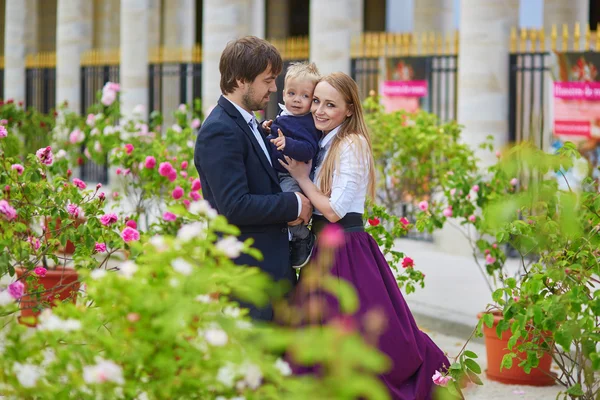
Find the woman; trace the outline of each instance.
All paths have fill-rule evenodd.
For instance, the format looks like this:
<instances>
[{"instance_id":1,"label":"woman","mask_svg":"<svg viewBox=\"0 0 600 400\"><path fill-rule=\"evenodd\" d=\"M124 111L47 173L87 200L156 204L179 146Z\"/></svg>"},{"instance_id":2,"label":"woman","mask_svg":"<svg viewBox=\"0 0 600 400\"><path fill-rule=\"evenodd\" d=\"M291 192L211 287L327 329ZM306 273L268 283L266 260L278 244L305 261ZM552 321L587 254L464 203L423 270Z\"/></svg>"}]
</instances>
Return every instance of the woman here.
<instances>
[{"instance_id":1,"label":"woman","mask_svg":"<svg viewBox=\"0 0 600 400\"><path fill-rule=\"evenodd\" d=\"M359 325L365 322L363 317L371 310L381 311L387 323L379 337L378 348L392 360L393 368L381 377L388 388L393 399L410 400L432 398L432 377L436 370L444 371L449 365L447 358L428 336L419 330L401 293L391 270L374 239L365 231L362 216L367 195L373 197L375 189L375 173L370 139L364 119L356 83L347 74L333 73L321 79L315 89L311 110L317 128L323 132L313 183L310 176L311 165L286 158L287 164L281 163L298 182L302 190L314 206L313 229L317 235L324 226L334 222L344 228L345 244L336 251L331 274L352 284L355 288L360 301L360 310L354 315ZM311 300L302 295L303 283L310 274L312 264L302 270L298 292L303 302ZM328 309L318 317L328 320L336 316L334 310Z\"/></svg>"}]
</instances>

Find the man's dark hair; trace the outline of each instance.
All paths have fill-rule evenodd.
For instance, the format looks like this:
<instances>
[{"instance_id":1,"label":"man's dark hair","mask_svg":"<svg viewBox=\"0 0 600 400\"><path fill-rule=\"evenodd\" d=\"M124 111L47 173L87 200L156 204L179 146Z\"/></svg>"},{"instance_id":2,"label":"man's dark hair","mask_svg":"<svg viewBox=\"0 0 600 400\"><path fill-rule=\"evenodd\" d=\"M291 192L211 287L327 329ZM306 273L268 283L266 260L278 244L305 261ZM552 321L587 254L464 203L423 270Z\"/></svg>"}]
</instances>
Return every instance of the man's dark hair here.
<instances>
[{"instance_id":1,"label":"man's dark hair","mask_svg":"<svg viewBox=\"0 0 600 400\"><path fill-rule=\"evenodd\" d=\"M257 76L266 70L269 66L274 75L279 75L282 69L282 59L280 54L276 48L270 43L265 40L252 36L247 36L237 40L229 42L223 52L220 59L219 68L221 76L220 83L220 87L223 94L230 94L238 87L237 80L245 82L253 82Z\"/></svg>"}]
</instances>

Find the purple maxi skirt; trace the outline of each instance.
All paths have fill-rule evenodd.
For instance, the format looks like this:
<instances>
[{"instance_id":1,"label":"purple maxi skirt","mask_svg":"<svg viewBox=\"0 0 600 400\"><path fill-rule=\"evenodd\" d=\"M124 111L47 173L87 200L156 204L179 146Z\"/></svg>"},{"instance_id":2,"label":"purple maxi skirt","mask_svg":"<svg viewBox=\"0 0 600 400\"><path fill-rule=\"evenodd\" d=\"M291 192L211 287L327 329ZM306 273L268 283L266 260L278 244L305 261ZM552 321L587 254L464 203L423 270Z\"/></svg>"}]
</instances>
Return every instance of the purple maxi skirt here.
<instances>
[{"instance_id":1,"label":"purple maxi skirt","mask_svg":"<svg viewBox=\"0 0 600 400\"><path fill-rule=\"evenodd\" d=\"M424 400L432 398L434 384L432 378L436 370L445 371L450 365L446 356L426 334L420 331L400 290L391 269L376 242L369 234L363 231L344 232L345 243L335 250L333 265L329 272L333 276L346 281L354 286L360 302L359 310L353 316L359 325L363 315L370 311L379 311L387 322L378 338L378 349L386 354L392 363L391 369L380 377L387 387L393 400ZM334 299L320 292L302 292L303 274L308 274L313 264L309 264L301 270L295 303L300 305L314 296L326 297L327 311L321 318L320 322L325 323L341 315ZM315 249L317 256L321 252Z\"/></svg>"}]
</instances>

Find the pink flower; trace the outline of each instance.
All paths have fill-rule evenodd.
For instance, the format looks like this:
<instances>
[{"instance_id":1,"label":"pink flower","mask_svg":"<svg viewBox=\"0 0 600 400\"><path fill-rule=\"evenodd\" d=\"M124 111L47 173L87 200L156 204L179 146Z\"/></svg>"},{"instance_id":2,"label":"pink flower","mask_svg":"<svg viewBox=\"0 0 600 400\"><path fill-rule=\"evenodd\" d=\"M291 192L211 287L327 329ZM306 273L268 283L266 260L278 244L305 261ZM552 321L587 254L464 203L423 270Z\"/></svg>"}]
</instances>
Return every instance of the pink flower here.
<instances>
[{"instance_id":1,"label":"pink flower","mask_svg":"<svg viewBox=\"0 0 600 400\"><path fill-rule=\"evenodd\" d=\"M105 198L105 194L104 192L100 192L98 196L100 200L104 200Z\"/></svg>"},{"instance_id":2,"label":"pink flower","mask_svg":"<svg viewBox=\"0 0 600 400\"><path fill-rule=\"evenodd\" d=\"M476 221L476 216L474 215L470 215L468 218L469 221L473 223Z\"/></svg>"},{"instance_id":3,"label":"pink flower","mask_svg":"<svg viewBox=\"0 0 600 400\"><path fill-rule=\"evenodd\" d=\"M436 371L432 377L432 379L433 383L439 386L447 387L448 382L453 379L449 376L444 376L438 371Z\"/></svg>"},{"instance_id":4,"label":"pink flower","mask_svg":"<svg viewBox=\"0 0 600 400\"><path fill-rule=\"evenodd\" d=\"M190 205L190 201L186 199L185 199L182 201L184 205L187 208L185 209L189 208Z\"/></svg>"},{"instance_id":5,"label":"pink flower","mask_svg":"<svg viewBox=\"0 0 600 400\"><path fill-rule=\"evenodd\" d=\"M183 161L181 164L180 169L185 170L188 168L188 161Z\"/></svg>"},{"instance_id":6,"label":"pink flower","mask_svg":"<svg viewBox=\"0 0 600 400\"><path fill-rule=\"evenodd\" d=\"M135 241L139 240L140 236L139 232L135 229L128 226L121 232L121 236L123 240L127 243L132 242L130 241Z\"/></svg>"},{"instance_id":7,"label":"pink flower","mask_svg":"<svg viewBox=\"0 0 600 400\"><path fill-rule=\"evenodd\" d=\"M24 167L20 164L12 164L11 167L12 170L16 170L19 175L22 175L24 171Z\"/></svg>"},{"instance_id":8,"label":"pink flower","mask_svg":"<svg viewBox=\"0 0 600 400\"><path fill-rule=\"evenodd\" d=\"M452 217L453 213L453 210L451 206L450 206L443 210L443 215L446 217Z\"/></svg>"},{"instance_id":9,"label":"pink flower","mask_svg":"<svg viewBox=\"0 0 600 400\"><path fill-rule=\"evenodd\" d=\"M16 210L12 207L10 205L6 200L0 200L0 214L4 215L5 218L10 221L16 218L17 214Z\"/></svg>"},{"instance_id":10,"label":"pink flower","mask_svg":"<svg viewBox=\"0 0 600 400\"><path fill-rule=\"evenodd\" d=\"M122 173L122 169L118 167L117 169L116 167L116 171L115 171L117 175L121 175Z\"/></svg>"},{"instance_id":11,"label":"pink flower","mask_svg":"<svg viewBox=\"0 0 600 400\"><path fill-rule=\"evenodd\" d=\"M180 171L180 175L185 178L187 177L187 172L185 171Z\"/></svg>"},{"instance_id":12,"label":"pink flower","mask_svg":"<svg viewBox=\"0 0 600 400\"><path fill-rule=\"evenodd\" d=\"M322 231L319 240L320 245L326 248L334 249L339 247L343 245L345 241L344 230L337 224L328 224Z\"/></svg>"},{"instance_id":13,"label":"pink flower","mask_svg":"<svg viewBox=\"0 0 600 400\"><path fill-rule=\"evenodd\" d=\"M402 267L405 268L410 268L414 267L414 261L412 258L408 257L404 257L402 261Z\"/></svg>"},{"instance_id":14,"label":"pink flower","mask_svg":"<svg viewBox=\"0 0 600 400\"><path fill-rule=\"evenodd\" d=\"M474 185L471 190L474 192L478 192L480 189L481 188L477 185Z\"/></svg>"},{"instance_id":15,"label":"pink flower","mask_svg":"<svg viewBox=\"0 0 600 400\"><path fill-rule=\"evenodd\" d=\"M174 214L170 212L166 212L164 213L163 214L163 220L168 221L175 221L177 218L178 217Z\"/></svg>"},{"instance_id":16,"label":"pink flower","mask_svg":"<svg viewBox=\"0 0 600 400\"><path fill-rule=\"evenodd\" d=\"M156 161L155 157L151 156L147 156L144 164L145 168L149 169L153 169L156 165Z\"/></svg>"},{"instance_id":17,"label":"pink flower","mask_svg":"<svg viewBox=\"0 0 600 400\"><path fill-rule=\"evenodd\" d=\"M130 174L131 170L128 168L124 170L123 171L123 175L126 176Z\"/></svg>"},{"instance_id":18,"label":"pink flower","mask_svg":"<svg viewBox=\"0 0 600 400\"><path fill-rule=\"evenodd\" d=\"M491 254L487 254L485 258L486 264L492 264L496 262L496 260Z\"/></svg>"},{"instance_id":19,"label":"pink flower","mask_svg":"<svg viewBox=\"0 0 600 400\"><path fill-rule=\"evenodd\" d=\"M427 201L426 200L419 202L418 206L420 210L425 211L428 209L429 205Z\"/></svg>"},{"instance_id":20,"label":"pink flower","mask_svg":"<svg viewBox=\"0 0 600 400\"><path fill-rule=\"evenodd\" d=\"M197 192L193 191L190 193L190 197L195 201L197 201L201 199L201 195Z\"/></svg>"},{"instance_id":21,"label":"pink flower","mask_svg":"<svg viewBox=\"0 0 600 400\"><path fill-rule=\"evenodd\" d=\"M513 178L512 180L511 178L510 185L515 186L519 183L519 180L517 178Z\"/></svg>"},{"instance_id":22,"label":"pink flower","mask_svg":"<svg viewBox=\"0 0 600 400\"><path fill-rule=\"evenodd\" d=\"M191 127L194 129L196 129L200 127L201 123L200 119L196 118L194 118L191 122Z\"/></svg>"},{"instance_id":23,"label":"pink flower","mask_svg":"<svg viewBox=\"0 0 600 400\"><path fill-rule=\"evenodd\" d=\"M39 276L42 277L44 277L46 274L47 273L47 269L43 267L37 267L34 269L34 273Z\"/></svg>"},{"instance_id":24,"label":"pink flower","mask_svg":"<svg viewBox=\"0 0 600 400\"><path fill-rule=\"evenodd\" d=\"M105 214L99 218L102 225L107 226L109 226L117 222L118 221L118 217L116 214L112 213L107 213L109 214Z\"/></svg>"},{"instance_id":25,"label":"pink flower","mask_svg":"<svg viewBox=\"0 0 600 400\"><path fill-rule=\"evenodd\" d=\"M496 243L495 243L491 246L495 249L497 249L497 247L498 247Z\"/></svg>"},{"instance_id":26,"label":"pink flower","mask_svg":"<svg viewBox=\"0 0 600 400\"><path fill-rule=\"evenodd\" d=\"M20 281L15 281L8 286L8 291L11 296L16 300L20 299L23 296L25 287L23 283Z\"/></svg>"},{"instance_id":27,"label":"pink flower","mask_svg":"<svg viewBox=\"0 0 600 400\"><path fill-rule=\"evenodd\" d=\"M34 250L36 251L39 249L41 245L40 240L34 237L29 236L27 239L27 242L31 244Z\"/></svg>"},{"instance_id":28,"label":"pink flower","mask_svg":"<svg viewBox=\"0 0 600 400\"><path fill-rule=\"evenodd\" d=\"M95 114L90 113L89 115L88 113L86 120L86 124L91 127L94 126L96 117L95 118Z\"/></svg>"},{"instance_id":29,"label":"pink flower","mask_svg":"<svg viewBox=\"0 0 600 400\"><path fill-rule=\"evenodd\" d=\"M69 136L69 140L71 144L73 144L82 143L85 139L85 133L78 129L74 129L70 134Z\"/></svg>"},{"instance_id":30,"label":"pink flower","mask_svg":"<svg viewBox=\"0 0 600 400\"><path fill-rule=\"evenodd\" d=\"M111 90L115 91L116 92L120 92L120 85L119 83L111 82L107 82L106 86Z\"/></svg>"},{"instance_id":31,"label":"pink flower","mask_svg":"<svg viewBox=\"0 0 600 400\"><path fill-rule=\"evenodd\" d=\"M127 154L129 155L133 152L134 148L135 147L131 144L125 144L125 147L124 145Z\"/></svg>"},{"instance_id":32,"label":"pink flower","mask_svg":"<svg viewBox=\"0 0 600 400\"><path fill-rule=\"evenodd\" d=\"M119 192L116 192L116 191L112 193L113 200L114 198L115 200L119 198Z\"/></svg>"},{"instance_id":33,"label":"pink flower","mask_svg":"<svg viewBox=\"0 0 600 400\"><path fill-rule=\"evenodd\" d=\"M3 138L7 137L7 133L8 134L6 127L5 129L5 126L0 125L0 138Z\"/></svg>"},{"instance_id":34,"label":"pink flower","mask_svg":"<svg viewBox=\"0 0 600 400\"><path fill-rule=\"evenodd\" d=\"M402 227L407 227L410 223L407 218L403 217L398 221L404 226Z\"/></svg>"},{"instance_id":35,"label":"pink flower","mask_svg":"<svg viewBox=\"0 0 600 400\"><path fill-rule=\"evenodd\" d=\"M49 166L53 164L53 155L52 150L50 146L48 146L44 148L40 148L36 153L36 155L41 162L41 163Z\"/></svg>"},{"instance_id":36,"label":"pink flower","mask_svg":"<svg viewBox=\"0 0 600 400\"><path fill-rule=\"evenodd\" d=\"M191 190L193 191L197 191L201 189L201 183L199 179L197 178L193 180Z\"/></svg>"},{"instance_id":37,"label":"pink flower","mask_svg":"<svg viewBox=\"0 0 600 400\"><path fill-rule=\"evenodd\" d=\"M96 190L99 190L102 186L102 184L101 183L97 183L96 188Z\"/></svg>"},{"instance_id":38,"label":"pink flower","mask_svg":"<svg viewBox=\"0 0 600 400\"><path fill-rule=\"evenodd\" d=\"M172 198L176 200L180 199L183 195L184 194L184 190L179 186L177 186L172 192Z\"/></svg>"},{"instance_id":39,"label":"pink flower","mask_svg":"<svg viewBox=\"0 0 600 400\"><path fill-rule=\"evenodd\" d=\"M172 182L176 180L177 178L177 172L174 168L168 176L169 181Z\"/></svg>"},{"instance_id":40,"label":"pink flower","mask_svg":"<svg viewBox=\"0 0 600 400\"><path fill-rule=\"evenodd\" d=\"M501 156L501 152L500 151L496 151L495 154L497 158L500 158Z\"/></svg>"},{"instance_id":41,"label":"pink flower","mask_svg":"<svg viewBox=\"0 0 600 400\"><path fill-rule=\"evenodd\" d=\"M137 229L137 224L135 220L131 219L130 219L128 220L127 220L125 225L128 227L135 229Z\"/></svg>"},{"instance_id":42,"label":"pink flower","mask_svg":"<svg viewBox=\"0 0 600 400\"><path fill-rule=\"evenodd\" d=\"M8 120L4 119L1 119L0 122L1 125L8 125Z\"/></svg>"},{"instance_id":43,"label":"pink flower","mask_svg":"<svg viewBox=\"0 0 600 400\"><path fill-rule=\"evenodd\" d=\"M67 212L75 218L78 218L81 214L82 216L83 212L81 208L75 204L69 203L67 206Z\"/></svg>"},{"instance_id":44,"label":"pink flower","mask_svg":"<svg viewBox=\"0 0 600 400\"><path fill-rule=\"evenodd\" d=\"M99 253L102 253L106 252L106 244L104 243L97 243L99 242L95 243L95 251Z\"/></svg>"},{"instance_id":45,"label":"pink flower","mask_svg":"<svg viewBox=\"0 0 600 400\"><path fill-rule=\"evenodd\" d=\"M162 162L159 166L159 167L158 171L161 176L168 177L172 172L174 170L172 166L169 162Z\"/></svg>"},{"instance_id":46,"label":"pink flower","mask_svg":"<svg viewBox=\"0 0 600 400\"><path fill-rule=\"evenodd\" d=\"M452 188L450 191L450 195L453 196L454 196L456 192L456 188Z\"/></svg>"},{"instance_id":47,"label":"pink flower","mask_svg":"<svg viewBox=\"0 0 600 400\"><path fill-rule=\"evenodd\" d=\"M86 183L81 180L77 178L74 178L73 181L74 186L78 187L80 189L86 189L87 186Z\"/></svg>"}]
</instances>

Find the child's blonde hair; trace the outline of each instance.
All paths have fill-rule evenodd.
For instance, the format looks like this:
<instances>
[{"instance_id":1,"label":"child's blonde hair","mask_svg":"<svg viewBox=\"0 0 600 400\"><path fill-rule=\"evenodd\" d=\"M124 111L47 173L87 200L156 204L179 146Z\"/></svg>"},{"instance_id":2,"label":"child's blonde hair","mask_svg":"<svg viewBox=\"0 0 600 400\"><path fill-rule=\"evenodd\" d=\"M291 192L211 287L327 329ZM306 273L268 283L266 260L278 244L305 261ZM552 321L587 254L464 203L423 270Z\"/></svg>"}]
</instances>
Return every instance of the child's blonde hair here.
<instances>
[{"instance_id":1,"label":"child's blonde hair","mask_svg":"<svg viewBox=\"0 0 600 400\"><path fill-rule=\"evenodd\" d=\"M313 62L293 62L287 69L284 82L284 87L290 79L294 79L309 80L315 85L321 78L320 74L315 63Z\"/></svg>"}]
</instances>

